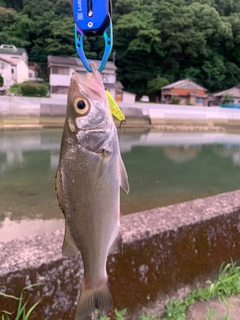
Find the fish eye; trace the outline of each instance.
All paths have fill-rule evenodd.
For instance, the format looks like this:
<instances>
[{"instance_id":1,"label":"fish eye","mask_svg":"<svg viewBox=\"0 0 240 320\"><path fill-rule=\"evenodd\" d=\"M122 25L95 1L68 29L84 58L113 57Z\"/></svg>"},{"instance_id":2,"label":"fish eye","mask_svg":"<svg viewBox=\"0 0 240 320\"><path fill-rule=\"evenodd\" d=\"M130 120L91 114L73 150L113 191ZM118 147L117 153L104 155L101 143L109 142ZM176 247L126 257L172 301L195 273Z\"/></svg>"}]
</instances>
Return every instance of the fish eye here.
<instances>
[{"instance_id":1,"label":"fish eye","mask_svg":"<svg viewBox=\"0 0 240 320\"><path fill-rule=\"evenodd\" d=\"M89 104L87 100L82 98L76 98L73 103L74 109L78 114L85 115L89 110Z\"/></svg>"},{"instance_id":2,"label":"fish eye","mask_svg":"<svg viewBox=\"0 0 240 320\"><path fill-rule=\"evenodd\" d=\"M79 100L77 103L77 108L82 110L83 109L84 109L86 105L84 101L83 100Z\"/></svg>"}]
</instances>

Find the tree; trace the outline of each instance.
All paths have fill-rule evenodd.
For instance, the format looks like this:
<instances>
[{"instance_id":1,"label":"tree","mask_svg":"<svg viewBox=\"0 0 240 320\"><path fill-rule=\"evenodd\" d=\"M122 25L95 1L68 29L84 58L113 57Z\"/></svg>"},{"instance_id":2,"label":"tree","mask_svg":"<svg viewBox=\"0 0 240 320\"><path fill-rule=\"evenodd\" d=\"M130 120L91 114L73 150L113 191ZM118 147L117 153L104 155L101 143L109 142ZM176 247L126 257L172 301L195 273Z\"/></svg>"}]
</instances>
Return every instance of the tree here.
<instances>
[{"instance_id":1,"label":"tree","mask_svg":"<svg viewBox=\"0 0 240 320\"><path fill-rule=\"evenodd\" d=\"M125 89L141 95L147 94L148 82L159 74L171 82L189 77L211 91L217 91L226 89L240 83L240 0L113 0L113 24L114 38L113 49L116 53L116 60L118 79L122 82ZM72 8L68 0L0 0L0 43L9 43L26 48L31 59L46 62L48 54L61 55L76 55L74 44ZM86 37L84 41L84 49L87 57L102 58L104 44L101 36L96 37Z\"/></svg>"},{"instance_id":2,"label":"tree","mask_svg":"<svg viewBox=\"0 0 240 320\"><path fill-rule=\"evenodd\" d=\"M6 26L10 26L14 21L14 17L16 13L16 11L10 8L11 9L5 8L0 6L0 30Z\"/></svg>"},{"instance_id":3,"label":"tree","mask_svg":"<svg viewBox=\"0 0 240 320\"><path fill-rule=\"evenodd\" d=\"M229 94L227 94L223 96L221 100L223 104L226 104L234 102L234 98L233 95Z\"/></svg>"},{"instance_id":4,"label":"tree","mask_svg":"<svg viewBox=\"0 0 240 320\"><path fill-rule=\"evenodd\" d=\"M4 83L4 79L0 73L0 87L2 87Z\"/></svg>"},{"instance_id":5,"label":"tree","mask_svg":"<svg viewBox=\"0 0 240 320\"><path fill-rule=\"evenodd\" d=\"M14 22L8 26L4 26L0 32L0 43L13 44L18 47L27 47L30 45L29 38L29 31L31 27L31 21L26 14L18 13L14 15Z\"/></svg>"},{"instance_id":6,"label":"tree","mask_svg":"<svg viewBox=\"0 0 240 320\"><path fill-rule=\"evenodd\" d=\"M148 81L148 85L147 87L148 91L147 92L149 96L155 98L154 100L156 100L156 96L158 100L159 99L161 95L161 88L169 84L169 81L165 78L159 77Z\"/></svg>"},{"instance_id":7,"label":"tree","mask_svg":"<svg viewBox=\"0 0 240 320\"><path fill-rule=\"evenodd\" d=\"M63 17L61 21L61 25L59 25L59 21L57 20L53 20L50 24L50 30L49 36L45 39L46 43L46 47L45 49L47 54L58 55L60 51L62 55L66 56L70 56L75 53L74 40L73 28L74 26L73 19L69 17Z\"/></svg>"}]
</instances>

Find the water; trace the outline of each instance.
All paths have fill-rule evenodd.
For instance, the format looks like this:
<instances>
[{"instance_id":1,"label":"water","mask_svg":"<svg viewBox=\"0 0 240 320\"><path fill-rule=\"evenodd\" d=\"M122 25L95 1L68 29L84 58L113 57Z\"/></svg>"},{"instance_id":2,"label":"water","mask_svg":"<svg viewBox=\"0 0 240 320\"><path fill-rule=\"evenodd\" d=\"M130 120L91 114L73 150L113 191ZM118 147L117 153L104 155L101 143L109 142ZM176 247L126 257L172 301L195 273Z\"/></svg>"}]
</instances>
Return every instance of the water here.
<instances>
[{"instance_id":1,"label":"water","mask_svg":"<svg viewBox=\"0 0 240 320\"><path fill-rule=\"evenodd\" d=\"M123 158L128 172L131 191L129 195L121 192L121 213L126 214L195 199L233 190L239 189L240 177L240 135L223 133L164 133L147 130L139 131L131 130L120 133L120 145ZM61 129L45 129L44 130L22 131L0 131L0 241L6 241L20 237L49 232L63 227L63 216L58 206L54 191L54 178L58 162L61 134Z\"/></svg>"}]
</instances>

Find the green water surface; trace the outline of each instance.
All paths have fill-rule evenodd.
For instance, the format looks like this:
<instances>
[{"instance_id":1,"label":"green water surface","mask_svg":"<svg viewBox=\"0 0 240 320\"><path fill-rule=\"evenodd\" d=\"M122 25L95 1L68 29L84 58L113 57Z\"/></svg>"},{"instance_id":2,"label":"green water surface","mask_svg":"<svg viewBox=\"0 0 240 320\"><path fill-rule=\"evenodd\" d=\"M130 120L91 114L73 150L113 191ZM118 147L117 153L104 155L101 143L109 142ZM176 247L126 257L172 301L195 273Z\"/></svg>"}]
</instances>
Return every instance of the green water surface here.
<instances>
[{"instance_id":1,"label":"green water surface","mask_svg":"<svg viewBox=\"0 0 240 320\"><path fill-rule=\"evenodd\" d=\"M209 136L198 134L195 143L192 139L193 133L183 135L174 133L166 135L161 132L135 131L120 132L120 144L122 155L129 177L129 182L131 190L129 194L121 193L121 213L126 214L195 199L238 189L240 184L240 136L213 136L217 143L209 143ZM63 227L63 216L58 206L54 191L54 178L58 161L61 136L61 130L51 129L22 131L0 131L0 241L5 241L15 238L52 231Z\"/></svg>"}]
</instances>

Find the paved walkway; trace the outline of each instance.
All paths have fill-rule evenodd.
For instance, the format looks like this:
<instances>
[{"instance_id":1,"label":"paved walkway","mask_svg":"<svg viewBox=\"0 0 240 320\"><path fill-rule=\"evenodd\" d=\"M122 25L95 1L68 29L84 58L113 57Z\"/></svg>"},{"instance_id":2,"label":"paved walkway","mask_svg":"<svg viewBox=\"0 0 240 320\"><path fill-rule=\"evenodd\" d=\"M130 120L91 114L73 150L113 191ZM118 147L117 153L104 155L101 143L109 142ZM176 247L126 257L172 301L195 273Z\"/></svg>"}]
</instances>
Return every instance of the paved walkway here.
<instances>
[{"instance_id":1,"label":"paved walkway","mask_svg":"<svg viewBox=\"0 0 240 320\"><path fill-rule=\"evenodd\" d=\"M240 320L240 296L236 295L227 299L229 306L230 313L229 314L229 318L225 317L228 313L228 309L222 300L221 303L218 299L214 299L209 301L203 302L198 301L190 308L189 309L186 316L186 320L228 320ZM212 315L212 317L209 316ZM208 315L209 317L206 316Z\"/></svg>"}]
</instances>

